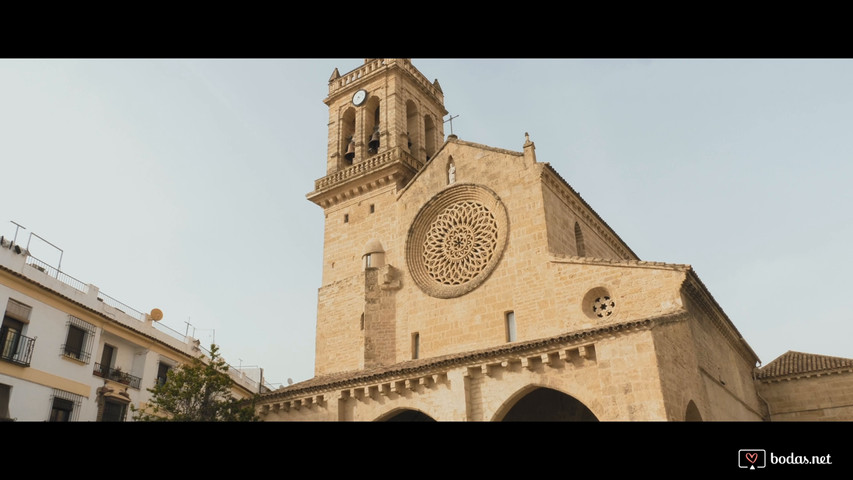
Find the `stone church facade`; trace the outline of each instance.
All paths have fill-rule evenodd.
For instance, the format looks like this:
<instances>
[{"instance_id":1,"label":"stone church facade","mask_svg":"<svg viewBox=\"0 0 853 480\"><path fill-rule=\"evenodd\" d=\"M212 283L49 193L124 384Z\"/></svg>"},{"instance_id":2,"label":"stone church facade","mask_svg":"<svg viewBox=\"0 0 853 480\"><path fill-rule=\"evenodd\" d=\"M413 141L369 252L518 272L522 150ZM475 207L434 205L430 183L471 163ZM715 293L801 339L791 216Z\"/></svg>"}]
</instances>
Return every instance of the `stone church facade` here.
<instances>
[{"instance_id":1,"label":"stone church facade","mask_svg":"<svg viewBox=\"0 0 853 480\"><path fill-rule=\"evenodd\" d=\"M537 161L534 142L519 137L520 151L504 150L443 136L444 98L438 81L430 82L406 59L367 59L362 66L344 75L334 70L325 102L329 109L327 175L317 181L308 199L324 209L325 223L322 285L319 290L314 378L261 396L258 409L264 421L371 421L382 420L499 421L517 420L628 421L853 419L853 360L788 352L795 359L756 369L759 359L690 266L640 260L631 249L549 164Z\"/></svg>"}]
</instances>

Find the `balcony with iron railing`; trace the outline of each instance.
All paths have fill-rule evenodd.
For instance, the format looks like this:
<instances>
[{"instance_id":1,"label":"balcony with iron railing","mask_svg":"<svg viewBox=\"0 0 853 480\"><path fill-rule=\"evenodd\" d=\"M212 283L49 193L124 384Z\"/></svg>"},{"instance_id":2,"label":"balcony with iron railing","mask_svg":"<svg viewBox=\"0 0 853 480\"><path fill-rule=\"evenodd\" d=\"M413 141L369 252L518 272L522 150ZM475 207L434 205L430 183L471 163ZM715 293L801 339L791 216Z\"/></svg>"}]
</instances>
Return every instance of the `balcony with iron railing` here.
<instances>
[{"instance_id":1,"label":"balcony with iron railing","mask_svg":"<svg viewBox=\"0 0 853 480\"><path fill-rule=\"evenodd\" d=\"M127 385L132 388L139 389L141 384L141 378L122 371L120 368L114 368L96 363L93 373L93 375Z\"/></svg>"},{"instance_id":2,"label":"balcony with iron railing","mask_svg":"<svg viewBox=\"0 0 853 480\"><path fill-rule=\"evenodd\" d=\"M29 367L34 347L35 339L21 335L19 332L4 327L0 329L0 360L12 363L21 366Z\"/></svg>"},{"instance_id":3,"label":"balcony with iron railing","mask_svg":"<svg viewBox=\"0 0 853 480\"><path fill-rule=\"evenodd\" d=\"M149 316L102 292L96 286L87 284L43 260L33 257L27 249L20 249L18 253L25 256L24 264L84 294L93 296L97 301L114 309L141 323L146 324L171 338L189 344L193 339L186 334L173 329L161 322L149 320ZM13 330L7 334L4 328L0 341L0 360L24 366L29 366L34 348L35 339L24 336ZM94 375L118 381L138 389L141 382L139 378L122 372L112 373L107 369L106 373L101 370L101 366L96 364ZM259 382L233 372L231 376L239 383L254 391L264 388L272 388L268 385L258 386ZM84 352L68 351L63 344L63 354L84 362L89 362L89 355ZM0 247L11 249L15 244L2 238ZM207 351L195 342L195 350ZM229 365L234 372L240 371L236 367Z\"/></svg>"}]
</instances>

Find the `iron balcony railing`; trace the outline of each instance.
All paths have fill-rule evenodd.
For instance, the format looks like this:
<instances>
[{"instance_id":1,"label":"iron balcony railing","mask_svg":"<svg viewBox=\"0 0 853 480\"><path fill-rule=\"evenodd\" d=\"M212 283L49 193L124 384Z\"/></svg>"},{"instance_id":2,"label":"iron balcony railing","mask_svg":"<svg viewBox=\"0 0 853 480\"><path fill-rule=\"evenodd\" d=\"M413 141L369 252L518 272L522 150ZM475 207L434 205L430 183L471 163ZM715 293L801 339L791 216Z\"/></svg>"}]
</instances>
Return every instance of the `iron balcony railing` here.
<instances>
[{"instance_id":1,"label":"iron balcony railing","mask_svg":"<svg viewBox=\"0 0 853 480\"><path fill-rule=\"evenodd\" d=\"M0 329L0 360L6 361L12 363L22 366L29 366L34 348L35 339L21 335L20 333L7 327L4 327Z\"/></svg>"},{"instance_id":2,"label":"iron balcony railing","mask_svg":"<svg viewBox=\"0 0 853 480\"><path fill-rule=\"evenodd\" d=\"M132 388L139 389L141 382L141 378L122 371L120 369L112 368L96 363L93 375L127 385Z\"/></svg>"}]
</instances>

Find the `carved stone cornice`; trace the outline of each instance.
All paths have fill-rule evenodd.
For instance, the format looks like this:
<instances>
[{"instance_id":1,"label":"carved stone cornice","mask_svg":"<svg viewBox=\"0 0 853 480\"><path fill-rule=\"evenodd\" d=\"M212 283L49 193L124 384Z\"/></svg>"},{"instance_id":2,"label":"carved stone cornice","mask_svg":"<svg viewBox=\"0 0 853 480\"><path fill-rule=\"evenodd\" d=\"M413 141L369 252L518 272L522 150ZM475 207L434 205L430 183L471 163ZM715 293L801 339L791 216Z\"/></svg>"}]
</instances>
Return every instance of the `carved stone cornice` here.
<instances>
[{"instance_id":1,"label":"carved stone cornice","mask_svg":"<svg viewBox=\"0 0 853 480\"><path fill-rule=\"evenodd\" d=\"M331 395L336 392L377 389L381 391L388 390L384 385L410 389L417 384L441 384L452 369L465 368L468 375L478 370L487 373L496 366L514 364L530 369L574 359L595 360L595 342L618 335L628 335L662 325L685 320L687 314L682 311L669 314L624 322L591 329L569 332L561 335L476 351L402 362L392 365L363 370L337 373L319 377L272 392L263 394L258 401L259 405L273 405L319 395Z\"/></svg>"},{"instance_id":2,"label":"carved stone cornice","mask_svg":"<svg viewBox=\"0 0 853 480\"><path fill-rule=\"evenodd\" d=\"M592 257L584 257L568 255L550 253L550 262L555 263L577 264L584 265L597 265L617 267L635 268L661 269L685 272L693 268L688 264L678 264L662 262L648 261L628 259L611 259Z\"/></svg>"},{"instance_id":3,"label":"carved stone cornice","mask_svg":"<svg viewBox=\"0 0 853 480\"><path fill-rule=\"evenodd\" d=\"M325 209L349 198L386 185L393 182L399 182L406 183L424 165L402 149L396 148L381 153L349 167L321 178L315 181L315 190L305 196L310 200Z\"/></svg>"},{"instance_id":4,"label":"carved stone cornice","mask_svg":"<svg viewBox=\"0 0 853 480\"><path fill-rule=\"evenodd\" d=\"M357 85L362 84L366 80L376 77L380 73L399 68L409 74L415 85L428 95L432 96L438 104L443 106L444 102L443 93L437 81L431 82L411 63L411 59L405 58L378 58L376 59L367 59L363 65L343 75L339 74L336 68L329 81L329 95L324 101L327 105L331 103L331 98L341 93L355 89ZM443 114L447 114L446 109Z\"/></svg>"}]
</instances>

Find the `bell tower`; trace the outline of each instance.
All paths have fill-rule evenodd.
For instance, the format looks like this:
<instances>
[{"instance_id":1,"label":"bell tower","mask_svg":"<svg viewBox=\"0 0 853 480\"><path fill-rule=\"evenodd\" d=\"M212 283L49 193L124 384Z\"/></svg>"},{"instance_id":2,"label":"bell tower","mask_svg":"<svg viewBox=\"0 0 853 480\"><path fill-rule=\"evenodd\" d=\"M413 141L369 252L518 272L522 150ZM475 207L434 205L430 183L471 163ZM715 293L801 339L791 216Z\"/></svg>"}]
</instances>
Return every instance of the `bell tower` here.
<instances>
[{"instance_id":1,"label":"bell tower","mask_svg":"<svg viewBox=\"0 0 853 480\"><path fill-rule=\"evenodd\" d=\"M319 374L364 367L370 349L372 321L371 307L366 305L365 279L375 275L367 271L377 268L373 260L376 252L367 252L380 244L386 249L381 255L400 266L404 254L395 250L397 232L395 202L397 194L444 144L443 118L446 114L443 92L437 81L431 82L413 66L410 59L379 59L369 58L359 67L341 76L336 67L329 80L329 93L324 102L329 107L328 144L325 176L315 181L314 190L307 195L308 199L323 208L325 216L323 278L319 294L315 374Z\"/></svg>"},{"instance_id":2,"label":"bell tower","mask_svg":"<svg viewBox=\"0 0 853 480\"><path fill-rule=\"evenodd\" d=\"M443 118L445 114L443 93L437 81L430 82L414 67L409 59L365 59L363 66L341 76L336 68L329 81L329 95L324 101L329 108L327 171L327 176L363 163L377 155L396 150L402 155L396 158L408 160L409 166L417 170L433 155L443 142Z\"/></svg>"}]
</instances>

